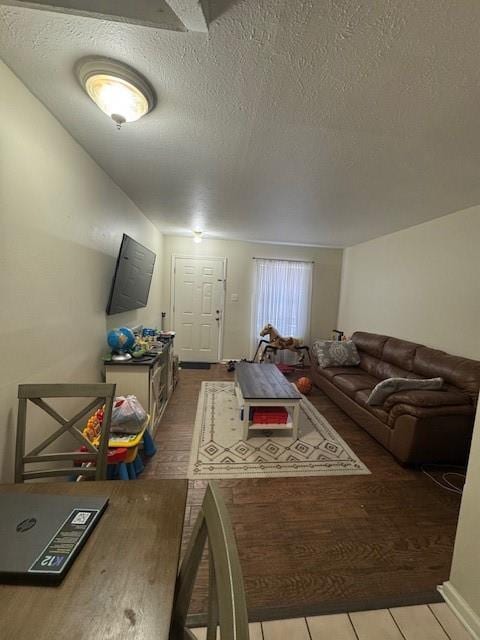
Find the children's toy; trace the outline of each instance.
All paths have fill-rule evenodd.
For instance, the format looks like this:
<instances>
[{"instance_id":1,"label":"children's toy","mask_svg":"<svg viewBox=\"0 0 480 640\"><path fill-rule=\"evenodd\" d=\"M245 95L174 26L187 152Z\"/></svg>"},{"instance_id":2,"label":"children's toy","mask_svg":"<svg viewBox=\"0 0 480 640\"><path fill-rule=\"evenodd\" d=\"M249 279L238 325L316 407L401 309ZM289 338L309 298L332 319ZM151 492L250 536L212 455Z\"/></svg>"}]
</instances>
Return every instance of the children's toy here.
<instances>
[{"instance_id":1,"label":"children's toy","mask_svg":"<svg viewBox=\"0 0 480 640\"><path fill-rule=\"evenodd\" d=\"M294 373L295 369L293 365L285 363L277 363L276 366L280 372L284 375L288 375Z\"/></svg>"},{"instance_id":2,"label":"children's toy","mask_svg":"<svg viewBox=\"0 0 480 640\"><path fill-rule=\"evenodd\" d=\"M147 428L150 418L145 412L145 417L140 429L135 428L133 433L122 433L110 433L108 445L109 446L107 462L109 466L107 475L108 479L117 479L130 480L135 479L142 472L144 467L139 452L139 446L143 442L145 456L153 456L156 452L156 448ZM89 419L83 433L92 443L96 447L98 447L104 415L103 407L95 412ZM124 423L128 428L132 410L135 414L135 421L138 417L137 407L129 403L124 408L125 400L135 396L128 396L125 398L117 396L116 401L122 401L117 408L120 412L120 418L127 418L128 422ZM87 467L92 463L86 463Z\"/></svg>"},{"instance_id":3,"label":"children's toy","mask_svg":"<svg viewBox=\"0 0 480 640\"><path fill-rule=\"evenodd\" d=\"M125 361L131 359L130 351L134 347L135 341L135 336L132 330L127 327L122 327L110 330L107 335L107 342L112 351L112 360Z\"/></svg>"},{"instance_id":4,"label":"children's toy","mask_svg":"<svg viewBox=\"0 0 480 640\"><path fill-rule=\"evenodd\" d=\"M307 377L300 377L295 383L296 386L300 393L306 395L310 393L312 389L312 384L311 380Z\"/></svg>"},{"instance_id":5,"label":"children's toy","mask_svg":"<svg viewBox=\"0 0 480 640\"><path fill-rule=\"evenodd\" d=\"M299 358L299 363L303 364L306 353L311 361L310 356L309 347L303 344L299 338L281 336L276 328L270 322L264 326L260 333L261 338L269 335L269 340L262 339L259 341L253 361L255 362L258 356L260 357L259 361L264 362L266 358L270 360L276 355L279 350L289 350L298 354ZM265 345L262 350L262 344Z\"/></svg>"},{"instance_id":6,"label":"children's toy","mask_svg":"<svg viewBox=\"0 0 480 640\"><path fill-rule=\"evenodd\" d=\"M83 435L95 446L99 445L101 430L104 417L104 406L103 406L95 412L88 420L87 424L83 431Z\"/></svg>"}]
</instances>

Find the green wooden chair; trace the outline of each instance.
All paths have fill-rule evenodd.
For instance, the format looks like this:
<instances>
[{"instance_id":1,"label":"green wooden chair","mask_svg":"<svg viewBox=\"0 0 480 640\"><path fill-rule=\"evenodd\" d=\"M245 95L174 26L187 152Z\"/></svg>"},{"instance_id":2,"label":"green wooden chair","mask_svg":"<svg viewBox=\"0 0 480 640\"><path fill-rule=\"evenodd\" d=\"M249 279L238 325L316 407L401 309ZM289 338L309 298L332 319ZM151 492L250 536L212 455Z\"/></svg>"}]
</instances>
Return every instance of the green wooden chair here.
<instances>
[{"instance_id":1,"label":"green wooden chair","mask_svg":"<svg viewBox=\"0 0 480 640\"><path fill-rule=\"evenodd\" d=\"M215 640L217 636L217 625L219 625L221 640L249 640L248 619L242 574L232 526L226 507L218 487L214 482L210 482L207 488L203 503L178 574L172 620L170 640L196 640L194 634L186 627L188 611L196 577L207 539L209 547L209 592L207 640Z\"/></svg>"},{"instance_id":2,"label":"green wooden chair","mask_svg":"<svg viewBox=\"0 0 480 640\"><path fill-rule=\"evenodd\" d=\"M20 483L26 480L59 476L85 476L100 480L106 480L108 440L113 400L115 395L115 384L24 384L18 386L18 411L16 441L15 472L15 482ZM61 425L53 433L27 453L25 451L27 424L27 402L33 403ZM104 404L105 409L100 442L98 449L92 445L79 428L75 426L80 420L85 420L91 413ZM44 398L94 398L83 408L68 420L59 414ZM67 431L86 448L86 452L71 451L65 452L41 453ZM71 460L71 467L49 467L44 463L64 461ZM89 468L74 466L74 461L89 462ZM28 471L26 465L42 463L40 468Z\"/></svg>"}]
</instances>

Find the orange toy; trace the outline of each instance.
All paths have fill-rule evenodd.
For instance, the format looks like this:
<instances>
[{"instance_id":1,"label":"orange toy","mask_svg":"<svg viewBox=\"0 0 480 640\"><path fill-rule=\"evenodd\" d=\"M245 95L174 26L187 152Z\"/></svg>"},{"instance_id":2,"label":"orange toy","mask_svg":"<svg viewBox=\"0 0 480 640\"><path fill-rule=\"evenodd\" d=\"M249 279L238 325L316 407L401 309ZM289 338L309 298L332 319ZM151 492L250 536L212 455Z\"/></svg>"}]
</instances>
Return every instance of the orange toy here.
<instances>
[{"instance_id":1,"label":"orange toy","mask_svg":"<svg viewBox=\"0 0 480 640\"><path fill-rule=\"evenodd\" d=\"M311 380L307 377L300 377L295 383L296 386L300 393L307 395L312 389L312 384Z\"/></svg>"},{"instance_id":2,"label":"orange toy","mask_svg":"<svg viewBox=\"0 0 480 640\"><path fill-rule=\"evenodd\" d=\"M104 416L104 406L103 406L94 413L88 420L87 425L83 431L83 435L91 442L97 447L99 443L100 434Z\"/></svg>"}]
</instances>

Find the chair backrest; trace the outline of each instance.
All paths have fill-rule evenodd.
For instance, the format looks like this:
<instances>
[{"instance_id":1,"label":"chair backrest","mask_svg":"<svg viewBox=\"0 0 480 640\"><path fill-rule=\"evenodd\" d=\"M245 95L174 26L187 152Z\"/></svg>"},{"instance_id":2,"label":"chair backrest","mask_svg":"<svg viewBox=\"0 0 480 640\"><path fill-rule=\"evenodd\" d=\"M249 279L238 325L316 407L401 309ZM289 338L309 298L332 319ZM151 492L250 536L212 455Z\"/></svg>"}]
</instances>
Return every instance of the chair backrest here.
<instances>
[{"instance_id":1,"label":"chair backrest","mask_svg":"<svg viewBox=\"0 0 480 640\"><path fill-rule=\"evenodd\" d=\"M195 639L195 636L186 627L189 606L196 577L206 542L208 537L209 583L208 618L207 640L215 640L219 623L221 640L249 640L248 619L242 573L232 526L224 501L215 483L211 481L207 488L204 500L178 574L172 620L171 640Z\"/></svg>"},{"instance_id":2,"label":"chair backrest","mask_svg":"<svg viewBox=\"0 0 480 640\"><path fill-rule=\"evenodd\" d=\"M17 425L15 467L15 483L23 482L28 479L33 479L60 476L89 476L99 480L106 479L108 440L113 400L115 393L115 384L24 384L18 386L18 400L19 398ZM27 405L29 401L44 411L60 425L53 433L26 454L25 450L27 423ZM98 449L91 443L75 425L102 405L105 405L104 416ZM44 398L94 398L70 419L66 419L44 400ZM83 452L73 451L65 452L41 453L67 431L88 450ZM48 468L45 463L62 461L71 460L71 466L60 468ZM41 468L28 471L25 465L42 463ZM87 467L74 466L74 461L90 463Z\"/></svg>"}]
</instances>

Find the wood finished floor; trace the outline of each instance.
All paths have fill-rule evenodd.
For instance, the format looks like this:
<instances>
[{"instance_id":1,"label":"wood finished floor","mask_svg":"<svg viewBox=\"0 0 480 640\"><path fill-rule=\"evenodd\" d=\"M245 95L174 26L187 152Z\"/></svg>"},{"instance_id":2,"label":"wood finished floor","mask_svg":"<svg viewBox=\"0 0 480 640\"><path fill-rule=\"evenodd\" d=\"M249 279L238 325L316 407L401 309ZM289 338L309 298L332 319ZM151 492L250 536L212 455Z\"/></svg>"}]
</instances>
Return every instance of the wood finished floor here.
<instances>
[{"instance_id":1,"label":"wood finished floor","mask_svg":"<svg viewBox=\"0 0 480 640\"><path fill-rule=\"evenodd\" d=\"M421 472L404 469L379 445L319 391L315 390L309 398L373 473L368 476L253 479L219 481L233 521L244 577L250 621L259 621L428 603L438 601L437 585L448 579L459 507L460 497L439 488ZM223 365L215 365L209 370L183 370L156 437L158 452L148 465L144 476L158 478L186 477L193 426L201 380L233 380ZM204 493L205 481L190 482L184 537L188 539ZM192 604L192 612L200 615L206 610L207 576L206 568L202 566ZM194 619L202 626L202 615Z\"/></svg>"}]
</instances>

